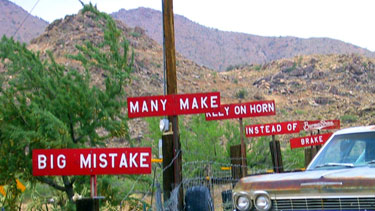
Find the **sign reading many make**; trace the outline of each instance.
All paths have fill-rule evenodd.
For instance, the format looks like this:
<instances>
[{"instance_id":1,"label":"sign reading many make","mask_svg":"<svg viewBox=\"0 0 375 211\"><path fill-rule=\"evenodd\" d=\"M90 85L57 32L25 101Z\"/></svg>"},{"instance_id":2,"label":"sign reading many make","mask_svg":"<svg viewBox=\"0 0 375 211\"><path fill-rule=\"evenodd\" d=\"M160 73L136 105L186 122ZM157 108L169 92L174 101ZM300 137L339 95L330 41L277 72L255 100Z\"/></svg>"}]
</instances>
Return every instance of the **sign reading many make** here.
<instances>
[{"instance_id":1,"label":"sign reading many make","mask_svg":"<svg viewBox=\"0 0 375 211\"><path fill-rule=\"evenodd\" d=\"M220 103L220 92L213 92L211 93L200 93L190 94L168 95L159 96L137 97L131 97L127 98L128 106L128 117L131 118L141 117L162 116L169 116L187 114L193 114L204 113L208 112L219 111Z\"/></svg>"},{"instance_id":2,"label":"sign reading many make","mask_svg":"<svg viewBox=\"0 0 375 211\"><path fill-rule=\"evenodd\" d=\"M256 102L251 102L236 104L231 104L221 105L220 107L220 111L216 112L209 112L205 114L206 118L207 121L214 120L228 119L239 118L253 117L262 116L274 115L276 114L275 109L275 102L273 101L254 101Z\"/></svg>"},{"instance_id":3,"label":"sign reading many make","mask_svg":"<svg viewBox=\"0 0 375 211\"><path fill-rule=\"evenodd\" d=\"M298 148L312 146L325 144L324 143L331 137L332 133L328 133L326 134L322 134L311 136L295 138L290 139L290 145L292 149L294 148Z\"/></svg>"},{"instance_id":4,"label":"sign reading many make","mask_svg":"<svg viewBox=\"0 0 375 211\"><path fill-rule=\"evenodd\" d=\"M151 174L151 148L93 148L91 149L39 149L33 150L32 154L33 176L43 176L47 175L51 176L55 175L87 175L110 174Z\"/></svg>"}]
</instances>

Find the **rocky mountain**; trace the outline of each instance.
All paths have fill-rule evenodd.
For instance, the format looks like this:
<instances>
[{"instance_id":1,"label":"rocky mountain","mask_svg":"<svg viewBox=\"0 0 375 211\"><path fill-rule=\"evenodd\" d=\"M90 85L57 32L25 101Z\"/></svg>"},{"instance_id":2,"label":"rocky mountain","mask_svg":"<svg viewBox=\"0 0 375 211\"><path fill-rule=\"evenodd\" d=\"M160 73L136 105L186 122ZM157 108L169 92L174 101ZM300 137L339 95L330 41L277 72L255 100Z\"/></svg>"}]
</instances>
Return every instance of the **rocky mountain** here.
<instances>
[{"instance_id":1,"label":"rocky mountain","mask_svg":"<svg viewBox=\"0 0 375 211\"><path fill-rule=\"evenodd\" d=\"M26 11L14 3L7 0L0 0L0 22L1 20L0 29L0 36L5 35L9 37L13 36L16 40L28 43L32 39L36 37L42 33L48 24L49 23L37 17L31 15Z\"/></svg>"},{"instance_id":2,"label":"rocky mountain","mask_svg":"<svg viewBox=\"0 0 375 211\"><path fill-rule=\"evenodd\" d=\"M221 71L245 64L261 64L283 58L290 58L300 55L325 54L349 54L354 53L375 58L375 53L342 41L326 38L316 38L304 39L293 37L265 37L241 33L222 31L200 25L180 15L176 15L174 21L175 27L176 50L189 59L210 68ZM112 14L113 17L122 21L133 28L137 26L145 29L147 35L162 45L162 21L161 12L147 8L137 8L139 9L128 10L122 9Z\"/></svg>"},{"instance_id":3,"label":"rocky mountain","mask_svg":"<svg viewBox=\"0 0 375 211\"><path fill-rule=\"evenodd\" d=\"M276 100L276 116L253 118L244 120L246 124L297 120L340 119L343 127L364 124L375 124L373 117L375 113L374 85L375 81L375 59L352 54L348 55L340 54L299 56L293 58L276 60L262 65L247 65L231 71L217 72L195 63L177 54L177 65L178 93L190 93L219 91L221 95L221 103L229 103L246 102L260 100ZM75 46L89 40L96 43L103 40L103 29L91 13L78 14L52 22L40 36L32 40L29 45L30 49L40 51L42 56L48 50L52 51L56 58L56 62L80 68L80 64L75 63L64 55L77 53ZM135 65L132 82L126 89L129 96L163 95L163 49L157 42L150 38L142 28L137 27L132 28L117 20L118 27L122 30L135 54ZM143 119L134 119L129 122L132 137L142 139L146 126ZM92 73L93 83L100 84L105 77L99 69Z\"/></svg>"}]
</instances>

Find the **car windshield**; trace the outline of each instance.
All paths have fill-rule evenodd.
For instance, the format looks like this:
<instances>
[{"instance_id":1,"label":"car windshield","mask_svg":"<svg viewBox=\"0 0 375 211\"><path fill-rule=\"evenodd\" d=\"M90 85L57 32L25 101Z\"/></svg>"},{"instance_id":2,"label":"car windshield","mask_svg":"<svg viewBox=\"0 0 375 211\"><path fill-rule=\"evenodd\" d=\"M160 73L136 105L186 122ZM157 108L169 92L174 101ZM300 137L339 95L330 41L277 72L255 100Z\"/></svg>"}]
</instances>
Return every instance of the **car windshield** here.
<instances>
[{"instance_id":1,"label":"car windshield","mask_svg":"<svg viewBox=\"0 0 375 211\"><path fill-rule=\"evenodd\" d=\"M335 135L327 144L322 150L322 151L309 167L308 170L328 169L347 168L351 168L359 166L371 165L375 165L375 132L369 132L365 133L355 133L349 134Z\"/></svg>"}]
</instances>

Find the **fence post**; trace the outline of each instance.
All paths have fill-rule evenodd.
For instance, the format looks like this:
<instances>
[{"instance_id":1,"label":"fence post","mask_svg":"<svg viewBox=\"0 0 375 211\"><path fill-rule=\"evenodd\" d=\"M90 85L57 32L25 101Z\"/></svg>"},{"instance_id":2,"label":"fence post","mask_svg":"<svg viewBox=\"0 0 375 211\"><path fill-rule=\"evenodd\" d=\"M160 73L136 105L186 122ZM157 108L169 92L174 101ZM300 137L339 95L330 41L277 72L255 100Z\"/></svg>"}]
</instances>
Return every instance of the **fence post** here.
<instances>
[{"instance_id":1,"label":"fence post","mask_svg":"<svg viewBox=\"0 0 375 211\"><path fill-rule=\"evenodd\" d=\"M283 166L281 150L280 146L280 142L275 140L273 137L273 141L269 142L269 145L271 153L273 165L273 168L274 172L279 173L284 171ZM275 142L275 146L274 144Z\"/></svg>"},{"instance_id":2,"label":"fence post","mask_svg":"<svg viewBox=\"0 0 375 211\"><path fill-rule=\"evenodd\" d=\"M232 145L234 146L230 146L230 157L232 166L231 170L233 179L240 179L242 176L242 169L243 171L242 164L241 147L241 145Z\"/></svg>"},{"instance_id":3,"label":"fence post","mask_svg":"<svg viewBox=\"0 0 375 211\"><path fill-rule=\"evenodd\" d=\"M170 197L173 189L172 185L174 184L174 176L173 178L174 167L175 167L171 162L173 159L173 151L169 149L171 148L169 147L173 145L173 134L171 133L167 134L163 134L162 138L163 164L163 170L164 168L163 175L163 198L165 203Z\"/></svg>"}]
</instances>

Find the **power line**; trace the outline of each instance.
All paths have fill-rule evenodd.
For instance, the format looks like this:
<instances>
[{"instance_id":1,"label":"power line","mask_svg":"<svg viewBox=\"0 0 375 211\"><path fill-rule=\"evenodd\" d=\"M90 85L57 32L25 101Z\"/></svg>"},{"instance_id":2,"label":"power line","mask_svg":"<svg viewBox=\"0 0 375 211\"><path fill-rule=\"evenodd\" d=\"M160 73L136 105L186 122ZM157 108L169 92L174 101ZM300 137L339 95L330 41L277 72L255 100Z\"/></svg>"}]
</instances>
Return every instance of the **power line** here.
<instances>
[{"instance_id":1,"label":"power line","mask_svg":"<svg viewBox=\"0 0 375 211\"><path fill-rule=\"evenodd\" d=\"M36 2L30 11L25 17L24 19L15 32L12 37L13 37L17 34L19 30L26 21L32 12L39 2L41 0L37 0Z\"/></svg>"}]
</instances>

